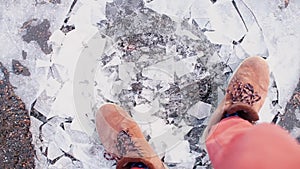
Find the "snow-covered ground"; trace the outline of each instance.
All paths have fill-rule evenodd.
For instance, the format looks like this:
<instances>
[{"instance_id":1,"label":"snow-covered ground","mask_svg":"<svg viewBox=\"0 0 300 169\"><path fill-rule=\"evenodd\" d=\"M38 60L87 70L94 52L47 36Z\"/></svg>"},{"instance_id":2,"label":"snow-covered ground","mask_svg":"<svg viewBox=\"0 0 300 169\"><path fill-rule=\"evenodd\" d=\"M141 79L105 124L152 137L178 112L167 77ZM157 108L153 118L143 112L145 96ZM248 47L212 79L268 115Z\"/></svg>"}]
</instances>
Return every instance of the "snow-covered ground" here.
<instances>
[{"instance_id":1,"label":"snow-covered ground","mask_svg":"<svg viewBox=\"0 0 300 169\"><path fill-rule=\"evenodd\" d=\"M259 55L267 59L272 72L268 98L262 110L260 122L270 122L278 112L282 113L299 80L300 74L300 5L299 1L272 0L261 1L257 0L219 0L215 1L205 0L175 0L171 2L167 0L112 0L108 1L100 0L69 1L53 0L27 0L20 3L0 2L0 39L2 46L0 50L0 60L9 70L13 70L13 60L17 60L28 69L30 73L16 74L11 71L11 83L16 87L16 91L31 112L32 133L37 156L36 161L36 168L114 168L114 162L103 158L103 149L95 131L94 114L102 103L112 102L118 104L128 111L141 127L144 134L150 138L149 142L171 168L206 168L210 166L208 156L199 138L207 122L208 117L222 98L228 77L244 58L254 55Z\"/></svg>"}]
</instances>

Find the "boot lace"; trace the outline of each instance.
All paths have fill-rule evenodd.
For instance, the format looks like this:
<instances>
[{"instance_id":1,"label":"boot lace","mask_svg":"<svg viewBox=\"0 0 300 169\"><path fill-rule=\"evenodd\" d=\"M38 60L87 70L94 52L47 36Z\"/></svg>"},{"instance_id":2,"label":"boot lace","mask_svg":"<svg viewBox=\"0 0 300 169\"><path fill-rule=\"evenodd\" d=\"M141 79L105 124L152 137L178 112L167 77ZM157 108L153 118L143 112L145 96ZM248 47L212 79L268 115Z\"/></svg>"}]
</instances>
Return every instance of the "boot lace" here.
<instances>
[{"instance_id":1,"label":"boot lace","mask_svg":"<svg viewBox=\"0 0 300 169\"><path fill-rule=\"evenodd\" d=\"M231 97L233 105L235 103L239 103L239 102L248 104L251 106L254 104L252 103L258 102L261 98L261 96L256 92L254 90L253 86L249 83L244 84L241 82L237 80L236 79L232 86L232 88L227 90L227 92Z\"/></svg>"},{"instance_id":2,"label":"boot lace","mask_svg":"<svg viewBox=\"0 0 300 169\"><path fill-rule=\"evenodd\" d=\"M120 131L117 137L117 142L116 146L118 151L121 156L125 156L127 153L131 152L135 153L141 157L143 156L141 152L139 147L137 147L135 142L130 138L132 138L128 131L129 130L123 130L121 131Z\"/></svg>"},{"instance_id":3,"label":"boot lace","mask_svg":"<svg viewBox=\"0 0 300 169\"><path fill-rule=\"evenodd\" d=\"M114 154L107 151L105 151L104 156L105 159L110 160L118 161L124 156L130 152L132 152L136 154L141 157L143 157L143 155L139 147L137 147L135 142L132 140L132 136L130 135L128 130L123 130L118 133L116 143L116 147L119 155Z\"/></svg>"},{"instance_id":4,"label":"boot lace","mask_svg":"<svg viewBox=\"0 0 300 169\"><path fill-rule=\"evenodd\" d=\"M103 153L103 157L107 160L112 161L119 161L120 160L120 156L119 158L116 154L110 153L109 152L105 150L104 155Z\"/></svg>"}]
</instances>

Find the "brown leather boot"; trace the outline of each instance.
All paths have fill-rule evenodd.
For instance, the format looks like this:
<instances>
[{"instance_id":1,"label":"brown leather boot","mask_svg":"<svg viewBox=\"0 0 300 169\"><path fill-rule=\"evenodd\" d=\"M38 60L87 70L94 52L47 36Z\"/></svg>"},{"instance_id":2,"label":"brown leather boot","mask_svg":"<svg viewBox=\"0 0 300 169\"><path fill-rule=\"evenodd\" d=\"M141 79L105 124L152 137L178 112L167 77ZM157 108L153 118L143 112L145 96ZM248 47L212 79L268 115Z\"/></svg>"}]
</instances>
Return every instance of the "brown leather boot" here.
<instances>
[{"instance_id":1,"label":"brown leather boot","mask_svg":"<svg viewBox=\"0 0 300 169\"><path fill-rule=\"evenodd\" d=\"M113 104L106 104L101 106L99 110L96 114L96 128L101 141L109 155L113 157L117 160L117 169L129 169L129 163L134 162L141 162L148 166L149 169L165 169L164 165L148 143L144 137L137 123L122 109L118 106Z\"/></svg>"},{"instance_id":2,"label":"brown leather boot","mask_svg":"<svg viewBox=\"0 0 300 169\"><path fill-rule=\"evenodd\" d=\"M246 58L243 62L242 62L232 77L230 81L224 98L215 111L212 115L203 136L205 140L210 131L211 127L219 122L223 118L231 115L238 112L238 116L252 123L260 119L259 118L258 113L264 102L267 95L269 83L269 68L267 62L262 58L257 56Z\"/></svg>"}]
</instances>

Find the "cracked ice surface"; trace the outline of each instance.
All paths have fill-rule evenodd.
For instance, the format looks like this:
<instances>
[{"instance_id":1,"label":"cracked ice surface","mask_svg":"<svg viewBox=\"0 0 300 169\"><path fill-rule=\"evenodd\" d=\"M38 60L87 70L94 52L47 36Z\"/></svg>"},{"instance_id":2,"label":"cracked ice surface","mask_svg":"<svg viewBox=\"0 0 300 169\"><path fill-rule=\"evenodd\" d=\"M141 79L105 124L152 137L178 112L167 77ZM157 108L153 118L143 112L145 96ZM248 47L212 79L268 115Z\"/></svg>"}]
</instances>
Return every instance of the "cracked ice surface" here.
<instances>
[{"instance_id":1,"label":"cracked ice surface","mask_svg":"<svg viewBox=\"0 0 300 169\"><path fill-rule=\"evenodd\" d=\"M211 168L207 153L199 139L207 122L207 118L215 108L222 97L229 77L243 59L253 55L259 55L267 58L272 72L268 98L262 110L262 121L270 122L278 112L282 113L300 77L299 40L299 12L300 4L292 1L287 7L282 6L283 2L265 1L220 0L216 1L204 0L200 1L192 0L183 1L151 0L147 1L137 0L127 1L123 0L97 1L92 0L67 2L66 1L27 1L19 4L1 3L1 22L0 26L2 46L0 50L1 60L11 71L11 83L17 87L16 91L31 109L33 139L37 155L36 168L114 168L114 162L103 158L103 149L95 131L95 124L94 114L101 104L109 102L117 103L127 110L138 123L149 142L170 168ZM291 132L297 137L298 129L296 128ZM177 155L180 150L181 156Z\"/></svg>"},{"instance_id":2,"label":"cracked ice surface","mask_svg":"<svg viewBox=\"0 0 300 169\"><path fill-rule=\"evenodd\" d=\"M62 2L58 4L47 2L43 3L28 0L21 3L2 2L0 3L1 11L1 22L0 26L1 33L0 37L2 44L0 51L1 55L1 60L9 69L13 70L14 62L19 62L29 70L27 74L30 72L31 76L27 76L23 74L19 75L19 73L11 74L11 83L16 86L16 93L21 96L28 108L38 94L40 83L37 81L42 81L47 73L46 69L37 65L36 61L39 60L49 61L50 57L48 54L51 52L51 45L47 43L47 36L50 37L50 32L59 29L68 11L70 3L68 2ZM34 30L35 27L41 30L39 35ZM27 34L31 29L31 34Z\"/></svg>"}]
</instances>

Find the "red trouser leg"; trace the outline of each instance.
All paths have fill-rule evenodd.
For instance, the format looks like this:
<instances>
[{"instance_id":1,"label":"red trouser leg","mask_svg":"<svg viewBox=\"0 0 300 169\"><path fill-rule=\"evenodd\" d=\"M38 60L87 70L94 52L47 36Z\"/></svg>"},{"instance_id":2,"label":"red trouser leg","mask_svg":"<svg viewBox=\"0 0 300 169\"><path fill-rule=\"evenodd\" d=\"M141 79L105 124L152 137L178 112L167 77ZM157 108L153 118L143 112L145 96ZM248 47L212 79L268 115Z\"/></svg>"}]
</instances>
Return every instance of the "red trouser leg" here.
<instances>
[{"instance_id":1,"label":"red trouser leg","mask_svg":"<svg viewBox=\"0 0 300 169\"><path fill-rule=\"evenodd\" d=\"M212 128L206 141L206 145L212 164L215 169L300 169L300 146L295 139L294 139L284 130L278 126L271 124L262 124L254 125L238 117L233 117L224 119Z\"/></svg>"}]
</instances>

